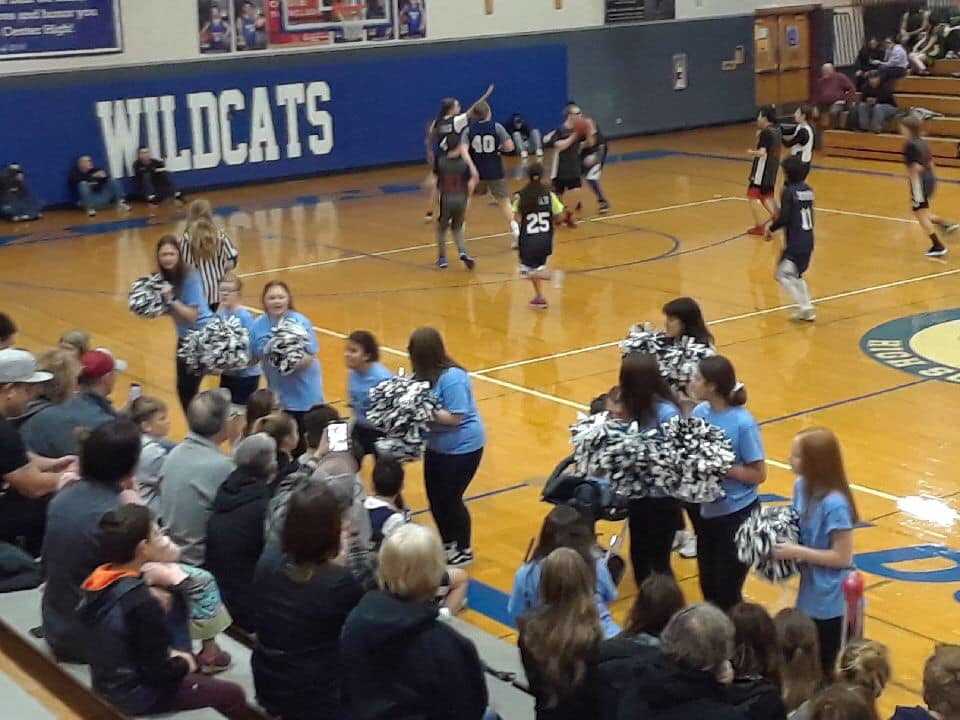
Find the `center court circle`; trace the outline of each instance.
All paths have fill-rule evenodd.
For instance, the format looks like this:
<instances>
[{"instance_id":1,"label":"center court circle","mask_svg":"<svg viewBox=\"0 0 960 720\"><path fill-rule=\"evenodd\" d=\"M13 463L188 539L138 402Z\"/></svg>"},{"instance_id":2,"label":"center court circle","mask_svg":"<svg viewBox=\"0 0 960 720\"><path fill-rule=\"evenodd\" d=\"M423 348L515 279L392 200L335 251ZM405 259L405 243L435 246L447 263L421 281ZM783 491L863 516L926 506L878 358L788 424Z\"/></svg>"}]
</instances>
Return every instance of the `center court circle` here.
<instances>
[{"instance_id":1,"label":"center court circle","mask_svg":"<svg viewBox=\"0 0 960 720\"><path fill-rule=\"evenodd\" d=\"M960 384L960 307L948 310L914 315L896 319L875 327L862 337L860 343L861 349L869 356L883 364L926 379L936 379Z\"/></svg>"}]
</instances>

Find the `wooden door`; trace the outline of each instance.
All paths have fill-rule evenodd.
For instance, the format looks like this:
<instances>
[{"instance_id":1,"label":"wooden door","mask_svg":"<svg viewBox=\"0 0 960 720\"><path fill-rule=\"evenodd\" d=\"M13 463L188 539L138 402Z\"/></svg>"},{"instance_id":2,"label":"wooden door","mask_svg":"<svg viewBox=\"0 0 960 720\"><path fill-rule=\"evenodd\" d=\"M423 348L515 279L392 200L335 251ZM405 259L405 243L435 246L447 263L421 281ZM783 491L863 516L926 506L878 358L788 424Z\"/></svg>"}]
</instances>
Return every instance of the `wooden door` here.
<instances>
[{"instance_id":1,"label":"wooden door","mask_svg":"<svg viewBox=\"0 0 960 720\"><path fill-rule=\"evenodd\" d=\"M804 102L809 98L809 85L811 57L809 20L807 14L782 14L777 17L778 25L780 70L778 88L778 105L792 105Z\"/></svg>"},{"instance_id":2,"label":"wooden door","mask_svg":"<svg viewBox=\"0 0 960 720\"><path fill-rule=\"evenodd\" d=\"M776 103L779 95L779 46L780 34L777 16L773 15L756 16L754 26L754 38L755 46L754 50L756 81L756 102L758 106Z\"/></svg>"}]
</instances>

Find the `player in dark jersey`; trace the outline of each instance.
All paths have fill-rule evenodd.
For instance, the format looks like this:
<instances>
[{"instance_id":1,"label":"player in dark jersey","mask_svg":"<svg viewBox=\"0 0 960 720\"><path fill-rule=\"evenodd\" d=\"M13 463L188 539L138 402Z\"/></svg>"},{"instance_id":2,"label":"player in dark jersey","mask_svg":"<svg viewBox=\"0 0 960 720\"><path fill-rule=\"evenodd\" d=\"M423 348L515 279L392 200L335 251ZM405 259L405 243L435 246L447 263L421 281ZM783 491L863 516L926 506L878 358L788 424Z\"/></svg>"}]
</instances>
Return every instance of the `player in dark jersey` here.
<instances>
[{"instance_id":1,"label":"player in dark jersey","mask_svg":"<svg viewBox=\"0 0 960 720\"><path fill-rule=\"evenodd\" d=\"M237 20L238 32L238 49L252 50L257 49L265 49L267 45L266 20L255 3L247 0L242 4L241 15Z\"/></svg>"},{"instance_id":2,"label":"player in dark jersey","mask_svg":"<svg viewBox=\"0 0 960 720\"><path fill-rule=\"evenodd\" d=\"M440 202L440 213L437 231L438 258L437 265L438 269L446 269L448 264L445 255L447 229L451 229L459 254L459 258L469 270L473 270L476 261L468 254L464 239L464 224L469 198L479 181L475 168L465 160L461 152L461 136L454 133L444 139L446 154L439 159L437 173Z\"/></svg>"},{"instance_id":3,"label":"player in dark jersey","mask_svg":"<svg viewBox=\"0 0 960 720\"><path fill-rule=\"evenodd\" d=\"M208 52L226 52L231 50L231 28L229 22L223 18L221 9L214 4L210 9L210 15L209 20L200 31L201 38L205 40L205 44Z\"/></svg>"},{"instance_id":4,"label":"player in dark jersey","mask_svg":"<svg viewBox=\"0 0 960 720\"><path fill-rule=\"evenodd\" d=\"M791 155L800 159L804 166L802 180L806 180L812 163L814 144L814 133L808 121L811 111L810 105L802 104L795 110L794 117L796 124L791 133L784 129L782 141L784 145L789 148Z\"/></svg>"},{"instance_id":5,"label":"player in dark jersey","mask_svg":"<svg viewBox=\"0 0 960 720\"><path fill-rule=\"evenodd\" d=\"M478 194L490 193L498 203L510 227L514 240L514 248L519 235L519 229L513 215L501 154L514 152L514 143L503 126L493 120L490 105L485 101L477 102L471 114L472 122L463 134L462 139L468 150L479 177Z\"/></svg>"},{"instance_id":6,"label":"player in dark jersey","mask_svg":"<svg viewBox=\"0 0 960 720\"><path fill-rule=\"evenodd\" d=\"M400 23L406 27L406 34L401 36L409 38L425 37L424 8L419 0L406 0L400 12Z\"/></svg>"},{"instance_id":7,"label":"player in dark jersey","mask_svg":"<svg viewBox=\"0 0 960 720\"><path fill-rule=\"evenodd\" d=\"M809 266L814 248L814 193L805 180L806 168L800 157L792 156L782 162L786 180L781 195L779 214L765 231L765 239L770 240L774 232L785 229L785 242L775 273L776 279L799 307L793 315L791 319L810 322L816 320L816 313L810 297L809 288L803 276Z\"/></svg>"},{"instance_id":8,"label":"player in dark jersey","mask_svg":"<svg viewBox=\"0 0 960 720\"><path fill-rule=\"evenodd\" d=\"M759 131L756 148L747 151L754 158L749 179L748 196L755 224L747 233L753 235L764 235L764 223L776 216L777 210L774 195L779 165L781 146L781 132L777 122L776 112L774 106L764 106L759 111L756 122Z\"/></svg>"},{"instance_id":9,"label":"player in dark jersey","mask_svg":"<svg viewBox=\"0 0 960 720\"><path fill-rule=\"evenodd\" d=\"M453 134L460 136L469 124L469 116L479 102L485 102L493 93L495 86L491 84L480 98L463 113L459 100L455 98L446 98L442 101L438 115L428 127L425 143L428 164L431 168L423 186L429 191L428 207L424 217L425 222L432 222L437 203L437 167L439 160L447 151L443 140ZM472 167L472 160L465 145L460 148L464 158Z\"/></svg>"},{"instance_id":10,"label":"player in dark jersey","mask_svg":"<svg viewBox=\"0 0 960 720\"><path fill-rule=\"evenodd\" d=\"M582 165L581 172L588 185L598 200L598 207L601 214L609 212L610 206L600 184L603 168L608 152L607 142L594 119L582 115L582 110L579 106L572 102L566 106L566 114L575 118L580 117L587 123L588 135L583 141L580 152Z\"/></svg>"},{"instance_id":11,"label":"player in dark jersey","mask_svg":"<svg viewBox=\"0 0 960 720\"><path fill-rule=\"evenodd\" d=\"M557 288L562 281L563 275L562 271L551 271L547 269L547 261L553 250L554 218L560 219L564 212L564 206L550 188L542 183L543 167L539 162L528 166L527 173L530 181L517 195L513 205L520 227L519 252L521 275L531 280L535 294L529 305L535 309L547 309L548 303L542 292L542 282L552 280Z\"/></svg>"},{"instance_id":12,"label":"player in dark jersey","mask_svg":"<svg viewBox=\"0 0 960 720\"><path fill-rule=\"evenodd\" d=\"M900 132L906 139L903 152L910 186L911 200L911 208L923 229L931 239L931 246L925 253L927 257L942 257L948 252L938 236L934 225L949 233L955 232L959 226L932 213L930 206L930 201L936 189L936 180L931 153L927 144L921 137L922 120L916 114L910 114L900 120Z\"/></svg>"},{"instance_id":13,"label":"player in dark jersey","mask_svg":"<svg viewBox=\"0 0 960 720\"><path fill-rule=\"evenodd\" d=\"M578 121L580 117L567 114L562 126L544 136L544 147L554 147L554 156L551 176L555 193L561 198L566 198L565 202L566 208L562 222L573 229L577 226L572 208L581 206L582 166L580 154L583 137L573 129L574 122Z\"/></svg>"}]
</instances>

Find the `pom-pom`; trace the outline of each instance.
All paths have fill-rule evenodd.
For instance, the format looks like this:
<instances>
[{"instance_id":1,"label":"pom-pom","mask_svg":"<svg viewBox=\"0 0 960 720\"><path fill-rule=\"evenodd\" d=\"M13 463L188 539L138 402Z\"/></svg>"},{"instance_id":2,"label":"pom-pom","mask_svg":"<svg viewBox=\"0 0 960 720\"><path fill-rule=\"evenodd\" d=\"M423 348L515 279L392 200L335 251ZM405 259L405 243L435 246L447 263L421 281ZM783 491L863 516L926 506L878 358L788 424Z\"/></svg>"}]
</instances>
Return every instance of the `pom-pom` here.
<instances>
[{"instance_id":1,"label":"pom-pom","mask_svg":"<svg viewBox=\"0 0 960 720\"><path fill-rule=\"evenodd\" d=\"M217 316L206 325L188 334L177 351L178 357L183 359L189 371L194 374L225 373L244 369L249 366L250 358L248 333L238 318Z\"/></svg>"},{"instance_id":2,"label":"pom-pom","mask_svg":"<svg viewBox=\"0 0 960 720\"><path fill-rule=\"evenodd\" d=\"M574 447L574 460L577 473L583 477L607 479L615 494L626 494L634 499L650 495L648 458L656 431L641 431L636 422L628 422L611 417L607 412L590 416L578 414L578 421L570 427L571 442Z\"/></svg>"},{"instance_id":3,"label":"pom-pom","mask_svg":"<svg viewBox=\"0 0 960 720\"><path fill-rule=\"evenodd\" d=\"M799 543L800 532L798 515L791 507L778 506L760 508L744 521L734 536L740 561L751 566L759 575L770 582L779 583L799 573L799 563L794 560L778 560L773 557L774 548L777 543Z\"/></svg>"},{"instance_id":4,"label":"pom-pom","mask_svg":"<svg viewBox=\"0 0 960 720\"><path fill-rule=\"evenodd\" d=\"M731 449L731 444L721 428L713 425L700 418L684 418L677 416L660 427L661 441L657 449L656 465L662 466L660 470L668 494L685 502L696 503L708 503L725 497L722 482L735 460L735 456Z\"/></svg>"},{"instance_id":5,"label":"pom-pom","mask_svg":"<svg viewBox=\"0 0 960 720\"><path fill-rule=\"evenodd\" d=\"M281 375L289 375L296 371L303 360L307 355L307 345L309 338L307 330L295 320L285 318L274 328L264 348L264 356L267 362L278 370Z\"/></svg>"},{"instance_id":6,"label":"pom-pom","mask_svg":"<svg viewBox=\"0 0 960 720\"><path fill-rule=\"evenodd\" d=\"M669 340L662 331L653 330L646 326L637 325L632 328L626 338L619 345L622 355L627 355L633 353L639 353L650 354L658 357Z\"/></svg>"},{"instance_id":7,"label":"pom-pom","mask_svg":"<svg viewBox=\"0 0 960 720\"><path fill-rule=\"evenodd\" d=\"M425 437L430 425L435 419L440 406L438 401L431 391L430 384L424 381L418 381L408 376L398 376L382 381L369 391L371 406L367 413L367 420L385 433L385 437L378 439L375 444L378 455L391 457L401 462L418 460L423 452Z\"/></svg>"},{"instance_id":8,"label":"pom-pom","mask_svg":"<svg viewBox=\"0 0 960 720\"><path fill-rule=\"evenodd\" d=\"M162 299L161 290L165 282L159 273L138 278L132 283L128 296L128 307L134 314L146 318L155 318L165 313L169 305Z\"/></svg>"},{"instance_id":9,"label":"pom-pom","mask_svg":"<svg viewBox=\"0 0 960 720\"><path fill-rule=\"evenodd\" d=\"M660 372L665 381L676 391L684 391L695 373L701 359L714 354L714 350L707 345L700 343L691 337L683 336L670 343L666 344L657 356Z\"/></svg>"}]
</instances>

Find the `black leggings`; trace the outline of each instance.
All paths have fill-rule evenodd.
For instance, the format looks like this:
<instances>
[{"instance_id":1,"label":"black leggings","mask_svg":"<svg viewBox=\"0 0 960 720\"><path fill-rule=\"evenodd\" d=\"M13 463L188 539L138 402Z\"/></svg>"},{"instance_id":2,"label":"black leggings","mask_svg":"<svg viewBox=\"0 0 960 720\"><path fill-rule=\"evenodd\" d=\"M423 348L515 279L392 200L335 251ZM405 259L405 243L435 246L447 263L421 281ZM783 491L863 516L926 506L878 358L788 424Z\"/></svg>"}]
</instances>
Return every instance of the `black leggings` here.
<instances>
[{"instance_id":1,"label":"black leggings","mask_svg":"<svg viewBox=\"0 0 960 720\"><path fill-rule=\"evenodd\" d=\"M822 667L824 676L832 682L834 675L834 669L842 642L842 616L834 618L824 619L814 619L818 634Z\"/></svg>"},{"instance_id":2,"label":"black leggings","mask_svg":"<svg viewBox=\"0 0 960 720\"><path fill-rule=\"evenodd\" d=\"M727 612L735 605L742 601L742 590L749 568L738 559L735 535L738 529L760 503L756 501L747 507L728 515L711 518L700 517L698 531L698 552L697 556L700 584L704 599Z\"/></svg>"},{"instance_id":3,"label":"black leggings","mask_svg":"<svg viewBox=\"0 0 960 720\"><path fill-rule=\"evenodd\" d=\"M631 501L628 510L631 561L635 579L638 588L645 578L653 573L673 575L670 558L674 536L682 526L682 519L679 501L671 498L649 498Z\"/></svg>"},{"instance_id":4,"label":"black leggings","mask_svg":"<svg viewBox=\"0 0 960 720\"><path fill-rule=\"evenodd\" d=\"M384 437L384 433L373 427L356 423L353 428L351 439L351 449L358 463L362 464L363 459L368 455L377 456L375 444L376 440Z\"/></svg>"},{"instance_id":5,"label":"black leggings","mask_svg":"<svg viewBox=\"0 0 960 720\"><path fill-rule=\"evenodd\" d=\"M219 387L228 389L231 393L232 403L239 405L246 405L251 395L258 387L260 379L260 375L248 376L241 376L221 375Z\"/></svg>"},{"instance_id":6,"label":"black leggings","mask_svg":"<svg viewBox=\"0 0 960 720\"><path fill-rule=\"evenodd\" d=\"M197 394L202 380L202 375L195 375L189 371L184 360L177 355L176 362L176 387L179 400L184 413L186 414L189 403ZM177 349L181 347L183 340L178 340Z\"/></svg>"},{"instance_id":7,"label":"black leggings","mask_svg":"<svg viewBox=\"0 0 960 720\"><path fill-rule=\"evenodd\" d=\"M424 477L427 496L431 512L440 535L445 545L455 543L459 550L471 549L471 517L462 497L477 471L483 454L483 447L473 452L454 455L426 450L424 457Z\"/></svg>"}]
</instances>

